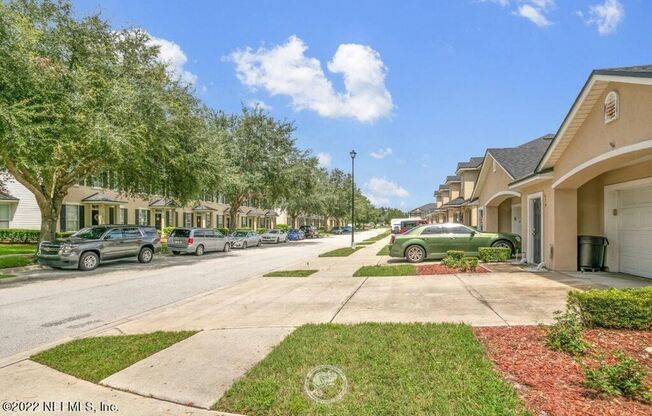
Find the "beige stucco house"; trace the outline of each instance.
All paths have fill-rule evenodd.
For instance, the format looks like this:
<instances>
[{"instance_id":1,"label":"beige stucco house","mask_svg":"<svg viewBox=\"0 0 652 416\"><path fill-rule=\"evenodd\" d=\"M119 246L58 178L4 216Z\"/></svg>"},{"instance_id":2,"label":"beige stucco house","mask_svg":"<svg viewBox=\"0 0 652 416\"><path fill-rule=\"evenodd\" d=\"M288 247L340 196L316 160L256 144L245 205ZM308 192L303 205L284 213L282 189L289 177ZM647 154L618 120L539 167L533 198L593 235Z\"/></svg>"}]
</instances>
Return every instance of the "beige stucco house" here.
<instances>
[{"instance_id":1,"label":"beige stucco house","mask_svg":"<svg viewBox=\"0 0 652 416\"><path fill-rule=\"evenodd\" d=\"M610 271L631 273L638 276L652 277L652 66L634 67L598 70L592 72L555 136L533 173L509 183L509 191L519 195L522 208L522 231L527 259L534 263L543 262L549 267L559 270L577 270L577 235L603 235L609 239L606 264Z\"/></svg>"},{"instance_id":2,"label":"beige stucco house","mask_svg":"<svg viewBox=\"0 0 652 416\"><path fill-rule=\"evenodd\" d=\"M473 198L473 194L484 158L482 157L473 157L466 161L457 163L456 175L460 178L461 186L460 195L463 199L461 206L461 211L462 223L469 226L478 227L478 202L477 198Z\"/></svg>"}]
</instances>

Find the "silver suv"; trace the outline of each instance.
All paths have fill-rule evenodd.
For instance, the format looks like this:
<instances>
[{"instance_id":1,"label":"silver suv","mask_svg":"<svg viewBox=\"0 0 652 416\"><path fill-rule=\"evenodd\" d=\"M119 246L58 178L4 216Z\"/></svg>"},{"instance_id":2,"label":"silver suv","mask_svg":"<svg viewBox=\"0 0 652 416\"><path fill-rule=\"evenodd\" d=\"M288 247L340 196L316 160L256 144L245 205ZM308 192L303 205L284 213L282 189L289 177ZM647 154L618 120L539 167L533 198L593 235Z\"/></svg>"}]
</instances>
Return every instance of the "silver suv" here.
<instances>
[{"instance_id":1,"label":"silver suv","mask_svg":"<svg viewBox=\"0 0 652 416\"><path fill-rule=\"evenodd\" d=\"M219 232L210 228L175 228L170 234L168 241L168 249L172 254L177 255L181 253L193 253L201 257L205 252L214 251L221 251L226 252L230 251L229 239Z\"/></svg>"},{"instance_id":2,"label":"silver suv","mask_svg":"<svg viewBox=\"0 0 652 416\"><path fill-rule=\"evenodd\" d=\"M94 270L102 261L132 257L136 257L140 263L150 263L155 253L159 253L161 249L160 239L155 228L132 225L104 225L85 228L75 233L68 238L54 241L44 241L40 243L37 255L37 261L41 264L56 268L77 268L84 271Z\"/></svg>"}]
</instances>

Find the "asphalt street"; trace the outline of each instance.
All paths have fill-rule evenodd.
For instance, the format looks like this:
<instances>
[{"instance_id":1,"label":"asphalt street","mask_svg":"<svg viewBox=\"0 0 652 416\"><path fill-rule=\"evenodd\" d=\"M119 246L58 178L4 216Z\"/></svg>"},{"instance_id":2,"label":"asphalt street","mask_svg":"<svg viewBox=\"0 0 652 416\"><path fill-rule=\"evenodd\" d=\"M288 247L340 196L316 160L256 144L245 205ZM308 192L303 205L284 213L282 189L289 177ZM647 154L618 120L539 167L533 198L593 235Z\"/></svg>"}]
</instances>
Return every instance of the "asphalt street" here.
<instances>
[{"instance_id":1,"label":"asphalt street","mask_svg":"<svg viewBox=\"0 0 652 416\"><path fill-rule=\"evenodd\" d=\"M208 253L201 258L189 255L177 257L159 256L149 265L142 265L134 260L119 261L100 266L96 271L89 273L48 269L25 272L20 275L30 275L30 280L0 284L0 359L66 337L74 336L95 328L169 304L282 267L304 260L308 261L324 251L350 245L350 235L346 235L274 245L232 251L228 253ZM361 241L377 232L356 233L356 241Z\"/></svg>"}]
</instances>

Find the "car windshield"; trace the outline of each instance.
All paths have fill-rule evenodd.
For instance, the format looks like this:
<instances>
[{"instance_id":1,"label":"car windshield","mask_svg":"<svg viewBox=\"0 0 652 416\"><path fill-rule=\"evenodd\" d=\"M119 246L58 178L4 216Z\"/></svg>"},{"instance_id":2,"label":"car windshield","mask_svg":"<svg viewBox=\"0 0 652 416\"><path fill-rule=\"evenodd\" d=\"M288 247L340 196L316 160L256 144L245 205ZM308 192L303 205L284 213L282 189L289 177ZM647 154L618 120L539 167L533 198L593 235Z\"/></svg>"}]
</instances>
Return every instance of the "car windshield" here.
<instances>
[{"instance_id":1,"label":"car windshield","mask_svg":"<svg viewBox=\"0 0 652 416\"><path fill-rule=\"evenodd\" d=\"M84 239L92 240L101 238L104 233L109 229L105 227L88 227L90 228L85 228L73 234L71 237L77 238Z\"/></svg>"},{"instance_id":2,"label":"car windshield","mask_svg":"<svg viewBox=\"0 0 652 416\"><path fill-rule=\"evenodd\" d=\"M186 229L174 229L170 236L173 237L182 238L186 238L190 237L190 230Z\"/></svg>"},{"instance_id":3,"label":"car windshield","mask_svg":"<svg viewBox=\"0 0 652 416\"><path fill-rule=\"evenodd\" d=\"M237 231L232 234L233 237L245 237L247 236L247 232L245 231Z\"/></svg>"}]
</instances>

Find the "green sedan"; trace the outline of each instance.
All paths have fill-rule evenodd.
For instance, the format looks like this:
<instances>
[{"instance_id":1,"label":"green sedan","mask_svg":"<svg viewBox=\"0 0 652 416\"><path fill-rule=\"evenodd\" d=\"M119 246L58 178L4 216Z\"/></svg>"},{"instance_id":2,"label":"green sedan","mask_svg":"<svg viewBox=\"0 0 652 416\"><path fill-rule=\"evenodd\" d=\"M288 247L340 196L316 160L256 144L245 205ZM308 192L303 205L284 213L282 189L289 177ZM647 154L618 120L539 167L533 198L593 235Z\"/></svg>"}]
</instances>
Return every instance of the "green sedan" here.
<instances>
[{"instance_id":1,"label":"green sedan","mask_svg":"<svg viewBox=\"0 0 652 416\"><path fill-rule=\"evenodd\" d=\"M521 250L521 238L518 234L506 233L497 233L481 232L461 224L453 223L433 224L416 227L403 234L393 235L389 243L391 257L403 257L414 264L427 259L440 259L445 257L448 250L455 250L464 251L467 256L478 256L478 249L482 247L503 247L510 248L513 254Z\"/></svg>"}]
</instances>

